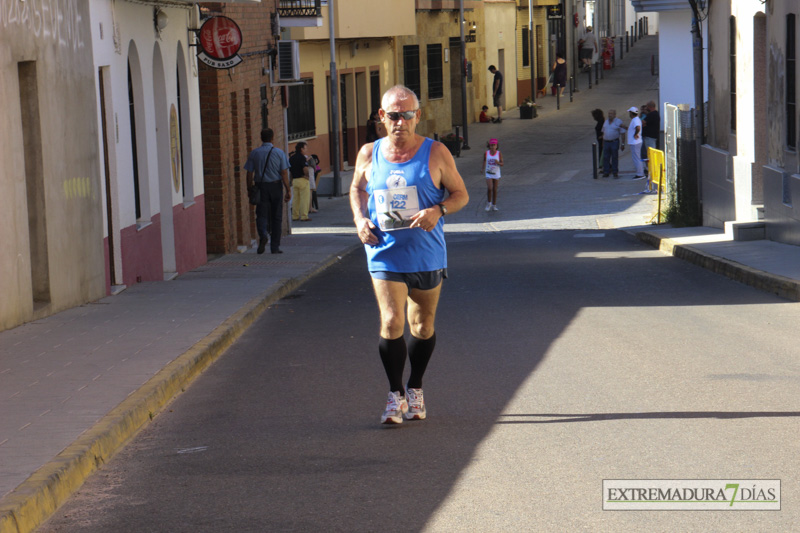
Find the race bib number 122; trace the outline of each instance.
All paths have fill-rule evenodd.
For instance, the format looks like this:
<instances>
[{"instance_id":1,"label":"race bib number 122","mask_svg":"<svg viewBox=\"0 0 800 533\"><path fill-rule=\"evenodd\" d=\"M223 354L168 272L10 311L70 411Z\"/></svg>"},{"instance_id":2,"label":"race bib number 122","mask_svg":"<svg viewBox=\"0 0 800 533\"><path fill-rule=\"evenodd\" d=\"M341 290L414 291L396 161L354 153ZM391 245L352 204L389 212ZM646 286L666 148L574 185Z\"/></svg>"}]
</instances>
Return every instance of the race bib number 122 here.
<instances>
[{"instance_id":1,"label":"race bib number 122","mask_svg":"<svg viewBox=\"0 0 800 533\"><path fill-rule=\"evenodd\" d=\"M419 203L416 186L378 190L374 191L374 196L377 215L379 226L382 231L390 231L400 229L408 228L412 222L409 218L419 211Z\"/></svg>"}]
</instances>

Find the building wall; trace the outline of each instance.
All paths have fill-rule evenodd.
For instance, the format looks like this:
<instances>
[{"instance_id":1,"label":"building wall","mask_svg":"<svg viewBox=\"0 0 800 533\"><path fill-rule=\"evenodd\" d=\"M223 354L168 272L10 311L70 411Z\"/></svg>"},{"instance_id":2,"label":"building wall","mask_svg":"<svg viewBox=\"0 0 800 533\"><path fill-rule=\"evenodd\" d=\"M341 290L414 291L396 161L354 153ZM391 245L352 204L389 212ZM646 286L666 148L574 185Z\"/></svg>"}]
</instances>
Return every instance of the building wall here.
<instances>
[{"instance_id":1,"label":"building wall","mask_svg":"<svg viewBox=\"0 0 800 533\"><path fill-rule=\"evenodd\" d=\"M692 37L690 33L691 25L691 9L660 12L659 21L659 73L661 73L659 80L660 98L662 103L661 110L663 115L663 103L669 103L674 105L687 104L694 108L694 77ZM708 84L706 80L703 84L707 91ZM707 56L704 61L707 66ZM703 35L708 35L706 30Z\"/></svg>"},{"instance_id":2,"label":"building wall","mask_svg":"<svg viewBox=\"0 0 800 533\"><path fill-rule=\"evenodd\" d=\"M415 31L415 0L348 0L334 2L335 10L334 17L335 39L354 39L404 35L413 35ZM290 39L303 40L328 40L330 36L329 27L329 9L326 5L321 8L323 21L320 27L299 27L291 28Z\"/></svg>"},{"instance_id":3,"label":"building wall","mask_svg":"<svg viewBox=\"0 0 800 533\"><path fill-rule=\"evenodd\" d=\"M258 237L255 225L255 207L248 203L245 164L251 151L261 145L260 134L263 125L273 129L275 136L273 142L276 147L286 150L287 146L284 130L283 102L280 87L272 86L269 79L270 58L268 51L276 45L271 33L271 18L275 8L273 3L263 2L259 4L203 4L209 15L220 14L233 19L241 28L243 44L239 52L244 61L230 70L217 70L203 64L199 66L198 82L201 98L201 112L207 246L209 253L232 253L250 247ZM266 117L262 118L262 85L266 98ZM289 231L289 217L284 215L284 234Z\"/></svg>"},{"instance_id":4,"label":"building wall","mask_svg":"<svg viewBox=\"0 0 800 533\"><path fill-rule=\"evenodd\" d=\"M63 0L47 4L48 11L41 2L5 2L0 13L0 101L3 107L0 119L4 142L0 144L0 256L0 329L6 329L104 296L104 266L102 196L97 145L89 140L97 139L96 106L94 95L89 2L85 0Z\"/></svg>"},{"instance_id":5,"label":"building wall","mask_svg":"<svg viewBox=\"0 0 800 533\"><path fill-rule=\"evenodd\" d=\"M353 167L358 150L366 138L366 123L372 110L370 79L370 72L378 72L381 94L396 83L395 52L390 39L343 39L335 42L337 73L340 81L338 97L347 101L345 107L337 106L340 117L339 124L344 130L339 137L342 161ZM301 139L293 139L289 144L289 151L293 150L298 141L308 142L309 153L318 155L321 162L321 173L328 173L332 170L330 102L330 41L301 41L299 54L301 78L313 80L314 112L316 131L314 136ZM289 105L303 105L290 99ZM341 85L343 79L347 88L342 92ZM346 111L346 130L343 112ZM425 108L423 116L428 112Z\"/></svg>"},{"instance_id":6,"label":"building wall","mask_svg":"<svg viewBox=\"0 0 800 533\"><path fill-rule=\"evenodd\" d=\"M533 7L533 23L535 35L534 50L535 56L532 61L536 70L537 78L536 85L538 91L543 88L548 79L551 66L555 58L551 58L549 54L550 48L547 44L549 40L548 24L546 7ZM528 28L529 22L528 8L517 10L516 31L516 57L517 105L527 98L531 96L531 66L523 66L523 52L522 29ZM541 64L536 64L536 59L540 54L542 58ZM537 27L541 27L542 33L540 38L539 36ZM536 43L541 40L541 47Z\"/></svg>"},{"instance_id":7,"label":"building wall","mask_svg":"<svg viewBox=\"0 0 800 533\"><path fill-rule=\"evenodd\" d=\"M460 39L460 28L458 22L458 11L418 11L416 15L416 36L402 36L397 38L397 83L404 83L403 46L419 45L420 55L420 76L422 116L416 131L420 134L431 137L435 134L444 135L452 131L454 123L460 123L461 113L460 101L461 90L460 63L458 59L460 52L460 45L450 46L451 39ZM442 66L443 98L431 98L428 90L429 76L427 54L427 45L441 44L444 56ZM477 43L465 43L468 58L470 49L476 47ZM465 12L465 17L472 22L474 11ZM470 116L468 111L469 120L475 120ZM473 76L476 71L473 64ZM455 103L452 98L458 98Z\"/></svg>"},{"instance_id":8,"label":"building wall","mask_svg":"<svg viewBox=\"0 0 800 533\"><path fill-rule=\"evenodd\" d=\"M506 1L495 0L484 2L483 40L477 51L477 56L474 61L474 68L478 67L481 73L486 73L484 85L476 87L475 101L472 106L470 116L472 120L476 120L484 104L493 109L492 98L493 76L487 69L489 65L494 64L504 75L503 98L503 110L516 107L518 103L517 92L517 66L518 62L517 47L517 17L516 0ZM484 63L479 66L475 63Z\"/></svg>"},{"instance_id":9,"label":"building wall","mask_svg":"<svg viewBox=\"0 0 800 533\"><path fill-rule=\"evenodd\" d=\"M708 21L708 48L709 96L707 140L711 146L703 154L703 191L704 223L715 220L718 227L726 220L744 222L758 220L757 208L763 197L763 185L760 176L754 177L754 169L756 162L757 123L765 120L763 112L756 112L765 104L766 78L755 73L763 70L765 42L763 32L756 38L755 28L762 25L764 13L762 4L716 3L710 7ZM735 91L732 91L731 74L731 16L735 22ZM735 102L732 110L732 95ZM735 115L735 125L731 120Z\"/></svg>"},{"instance_id":10,"label":"building wall","mask_svg":"<svg viewBox=\"0 0 800 533\"><path fill-rule=\"evenodd\" d=\"M800 15L795 3L783 2L772 2L768 5L767 16L767 130L766 165L764 165L764 207L767 235L769 239L800 246L800 175L798 175L798 162L797 149L787 146L786 84L786 35L787 15L794 12L796 20L795 29ZM795 132L797 127L797 117L795 113Z\"/></svg>"},{"instance_id":11,"label":"building wall","mask_svg":"<svg viewBox=\"0 0 800 533\"><path fill-rule=\"evenodd\" d=\"M204 204L198 94L194 50L189 45L190 9L162 8L168 19L167 26L158 33L153 23L154 7L126 2L91 0L92 47L94 56L94 91L98 110L105 112L105 131L102 112L95 113L103 202L102 218L107 261L105 265L107 293L115 285L130 285L144 281L162 281L167 277L190 270L206 262ZM136 155L135 161L128 79L129 63L133 90ZM139 216L136 207L137 186L134 176L134 163L138 170ZM171 128L173 117L177 128L173 133L179 144L172 145Z\"/></svg>"}]
</instances>

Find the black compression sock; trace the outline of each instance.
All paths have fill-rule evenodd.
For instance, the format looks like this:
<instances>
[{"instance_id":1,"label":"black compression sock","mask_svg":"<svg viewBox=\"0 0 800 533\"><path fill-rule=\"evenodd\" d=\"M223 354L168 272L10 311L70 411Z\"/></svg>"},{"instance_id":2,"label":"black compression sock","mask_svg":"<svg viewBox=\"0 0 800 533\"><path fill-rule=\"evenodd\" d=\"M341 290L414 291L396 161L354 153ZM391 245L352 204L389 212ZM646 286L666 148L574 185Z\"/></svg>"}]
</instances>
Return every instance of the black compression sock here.
<instances>
[{"instance_id":1,"label":"black compression sock","mask_svg":"<svg viewBox=\"0 0 800 533\"><path fill-rule=\"evenodd\" d=\"M407 384L408 388L422 388L422 379L435 347L436 341L436 334L434 333L429 339L419 339L412 336L408 346L409 358L411 365L411 373Z\"/></svg>"},{"instance_id":2,"label":"black compression sock","mask_svg":"<svg viewBox=\"0 0 800 533\"><path fill-rule=\"evenodd\" d=\"M389 383L391 391L398 391L404 395L403 382L402 384L404 367L407 354L407 349L404 337L402 336L396 339L386 339L381 337L379 344L379 349L380 355Z\"/></svg>"}]
</instances>

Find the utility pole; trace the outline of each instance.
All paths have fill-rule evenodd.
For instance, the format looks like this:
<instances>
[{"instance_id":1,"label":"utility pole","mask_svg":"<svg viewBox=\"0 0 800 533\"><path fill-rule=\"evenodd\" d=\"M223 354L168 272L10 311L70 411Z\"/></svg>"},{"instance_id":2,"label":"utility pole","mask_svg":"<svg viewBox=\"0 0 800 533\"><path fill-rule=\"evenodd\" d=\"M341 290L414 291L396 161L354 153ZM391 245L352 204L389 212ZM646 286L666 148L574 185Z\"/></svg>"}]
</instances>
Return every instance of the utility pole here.
<instances>
[{"instance_id":1,"label":"utility pole","mask_svg":"<svg viewBox=\"0 0 800 533\"><path fill-rule=\"evenodd\" d=\"M331 60L330 65L330 73L331 115L331 123L333 167L333 197L341 196L340 153L339 99L338 78L336 67L335 45L334 12L334 0L328 0L329 29L330 51Z\"/></svg>"},{"instance_id":2,"label":"utility pole","mask_svg":"<svg viewBox=\"0 0 800 533\"><path fill-rule=\"evenodd\" d=\"M462 97L462 122L464 133L463 135L464 139L462 149L470 149L468 140L467 95L467 66L466 49L464 27L464 0L460 0L459 5L460 47L461 47L462 67L461 87Z\"/></svg>"},{"instance_id":3,"label":"utility pole","mask_svg":"<svg viewBox=\"0 0 800 533\"><path fill-rule=\"evenodd\" d=\"M529 14L529 47L530 51L529 53L530 57L529 64L530 62L531 86L531 99L534 104L536 103L536 65L534 52L535 48L534 44L535 40L532 11L532 0L528 0Z\"/></svg>"}]
</instances>

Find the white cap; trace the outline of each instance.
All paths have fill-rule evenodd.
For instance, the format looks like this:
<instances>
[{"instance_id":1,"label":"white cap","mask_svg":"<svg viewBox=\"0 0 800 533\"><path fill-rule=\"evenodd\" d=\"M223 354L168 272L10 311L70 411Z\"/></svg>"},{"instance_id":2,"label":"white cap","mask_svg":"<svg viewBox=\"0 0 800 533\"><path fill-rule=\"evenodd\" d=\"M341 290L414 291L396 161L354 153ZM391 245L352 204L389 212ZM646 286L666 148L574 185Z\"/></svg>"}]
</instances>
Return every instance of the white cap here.
<instances>
[{"instance_id":1,"label":"white cap","mask_svg":"<svg viewBox=\"0 0 800 533\"><path fill-rule=\"evenodd\" d=\"M627 111L631 113L638 114L639 112L639 110L635 107L632 106L632 107L627 110Z\"/></svg>"}]
</instances>

